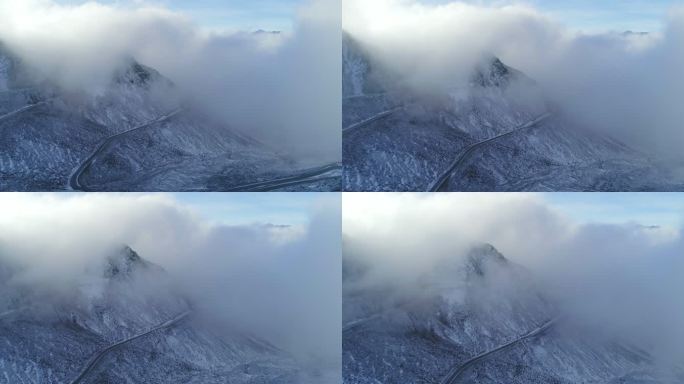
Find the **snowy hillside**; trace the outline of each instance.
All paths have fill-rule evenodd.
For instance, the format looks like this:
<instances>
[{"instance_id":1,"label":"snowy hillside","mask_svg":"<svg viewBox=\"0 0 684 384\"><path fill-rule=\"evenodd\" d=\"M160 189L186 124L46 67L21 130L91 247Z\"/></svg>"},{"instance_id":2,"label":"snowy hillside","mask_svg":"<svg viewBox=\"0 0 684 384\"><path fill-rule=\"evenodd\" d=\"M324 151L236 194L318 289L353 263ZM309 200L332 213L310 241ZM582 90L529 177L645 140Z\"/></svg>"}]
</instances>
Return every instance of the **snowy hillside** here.
<instances>
[{"instance_id":1,"label":"snowy hillside","mask_svg":"<svg viewBox=\"0 0 684 384\"><path fill-rule=\"evenodd\" d=\"M451 88L448 93L428 97L405 89L387 89L396 84L361 44L345 34L343 57L343 152L344 162L343 181L344 189L350 191L545 191L682 190L684 181L670 168L642 153L575 123L571 116L564 115L562 106L551 106L535 82L516 69L510 67L494 56L486 57L474 68L469 82Z\"/></svg>"},{"instance_id":2,"label":"snowy hillside","mask_svg":"<svg viewBox=\"0 0 684 384\"><path fill-rule=\"evenodd\" d=\"M371 285L364 279L367 271L359 260L345 259L344 291L343 380L344 384L389 383L596 383L602 382L639 383L667 383L656 371L648 352L608 339L584 333L560 312L550 298L546 297L532 274L524 268L509 261L489 244L472 249L466 256L447 260L425 275L416 286L409 290L388 282Z\"/></svg>"},{"instance_id":3,"label":"snowy hillside","mask_svg":"<svg viewBox=\"0 0 684 384\"><path fill-rule=\"evenodd\" d=\"M195 383L297 383L300 370L292 358L267 342L245 332L218 333L195 313L191 304L178 293L162 268L145 260L127 246L98 265L84 266L84 273L73 288L64 292L50 292L33 285L22 284L24 271L17 266L5 266L0 271L3 299L0 311L0 382L24 384L67 383L121 383L125 382L166 383L172 382Z\"/></svg>"},{"instance_id":4,"label":"snowy hillside","mask_svg":"<svg viewBox=\"0 0 684 384\"><path fill-rule=\"evenodd\" d=\"M131 59L113 75L110 84L104 89L94 93L67 91L45 81L40 81L23 62L0 45L0 191L50 191L54 190L123 191L249 190L249 184L268 182L259 190L300 189L339 190L340 165L311 163L279 152L224 124L215 122L185 104L173 83L158 72ZM312 174L311 170L324 165L333 169Z\"/></svg>"}]
</instances>

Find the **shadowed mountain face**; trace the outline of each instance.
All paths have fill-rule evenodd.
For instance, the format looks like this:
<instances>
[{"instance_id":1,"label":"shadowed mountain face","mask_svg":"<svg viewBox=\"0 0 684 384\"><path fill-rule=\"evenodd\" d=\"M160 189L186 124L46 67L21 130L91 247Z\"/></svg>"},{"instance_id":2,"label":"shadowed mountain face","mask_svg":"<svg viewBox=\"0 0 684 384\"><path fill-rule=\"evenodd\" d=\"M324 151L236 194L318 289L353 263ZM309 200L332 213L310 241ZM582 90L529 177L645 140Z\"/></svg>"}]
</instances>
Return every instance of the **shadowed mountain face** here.
<instances>
[{"instance_id":1,"label":"shadowed mountain face","mask_svg":"<svg viewBox=\"0 0 684 384\"><path fill-rule=\"evenodd\" d=\"M476 87L485 88L489 87L494 88L505 88L518 82L527 82L529 86L533 86L532 80L528 78L521 72L507 66L496 57L492 56L484 60L475 70L470 83L471 87Z\"/></svg>"},{"instance_id":2,"label":"shadowed mountain face","mask_svg":"<svg viewBox=\"0 0 684 384\"><path fill-rule=\"evenodd\" d=\"M0 375L7 383L61 383L122 383L126 382L151 383L300 383L300 369L289 355L253 335L241 331L227 332L223 329L219 333L206 320L206 316L195 312L190 302L178 293L169 277L162 268L144 259L127 246L107 257L102 264L88 266L74 285L58 294L37 284L27 284L21 267L0 267L0 285L3 291L0 313Z\"/></svg>"},{"instance_id":3,"label":"shadowed mountain face","mask_svg":"<svg viewBox=\"0 0 684 384\"><path fill-rule=\"evenodd\" d=\"M148 273L152 271L159 273L163 273L163 269L160 267L145 260L129 247L124 247L124 249L119 253L107 258L104 271L104 277L108 279L124 279L131 278L133 274L139 272Z\"/></svg>"},{"instance_id":4,"label":"shadowed mountain face","mask_svg":"<svg viewBox=\"0 0 684 384\"><path fill-rule=\"evenodd\" d=\"M682 190L684 183L671 168L609 137L601 135L574 122L571 116L564 115L562 106L550 106L541 90L533 80L493 56L486 57L475 67L468 83L450 87L447 92L428 96L397 87L401 80L391 76L362 44L346 33L343 40L343 125L344 188L348 191L422 191L433 190L452 191L611 191Z\"/></svg>"},{"instance_id":5,"label":"shadowed mountain face","mask_svg":"<svg viewBox=\"0 0 684 384\"><path fill-rule=\"evenodd\" d=\"M534 275L523 267L508 260L491 245L483 245L474 248L464 256L446 260L424 275L415 286L410 288L391 282L370 284L367 267L359 259L346 258L344 277L343 383L348 384L393 383L577 383L581 382L640 383L669 383L661 371L657 370L648 352L581 327L565 316L535 281ZM669 372L667 377L683 379L682 373Z\"/></svg>"},{"instance_id":6,"label":"shadowed mountain face","mask_svg":"<svg viewBox=\"0 0 684 384\"><path fill-rule=\"evenodd\" d=\"M298 176L322 165L304 162L269 147L229 126L209 118L183 102L174 84L155 70L130 59L113 75L109 85L95 93L68 91L43 80L8 50L0 46L0 191L42 191L65 190L102 191L146 191L229 190L256 183ZM299 176L298 183L267 185L270 189L339 190L339 172L334 170L309 177ZM201 105L201 99L192 101Z\"/></svg>"}]
</instances>

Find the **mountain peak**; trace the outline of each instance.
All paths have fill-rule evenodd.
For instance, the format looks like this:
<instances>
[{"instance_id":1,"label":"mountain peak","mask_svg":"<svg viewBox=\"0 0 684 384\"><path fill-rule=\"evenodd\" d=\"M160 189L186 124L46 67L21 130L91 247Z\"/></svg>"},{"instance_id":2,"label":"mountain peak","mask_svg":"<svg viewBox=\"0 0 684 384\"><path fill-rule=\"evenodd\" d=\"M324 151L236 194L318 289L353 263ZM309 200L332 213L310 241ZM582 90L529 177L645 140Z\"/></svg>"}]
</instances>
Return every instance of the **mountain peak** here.
<instances>
[{"instance_id":1,"label":"mountain peak","mask_svg":"<svg viewBox=\"0 0 684 384\"><path fill-rule=\"evenodd\" d=\"M497 57L493 55L487 55L476 67L473 75L471 78L471 84L475 86L484 87L505 87L509 85L511 81L523 75L518 71L506 65Z\"/></svg>"},{"instance_id":2,"label":"mountain peak","mask_svg":"<svg viewBox=\"0 0 684 384\"><path fill-rule=\"evenodd\" d=\"M128 246L123 246L120 250L114 253L107 258L105 265L104 276L110 279L117 279L128 278L134 273L140 271L163 271L162 268L140 257L138 253Z\"/></svg>"},{"instance_id":3,"label":"mountain peak","mask_svg":"<svg viewBox=\"0 0 684 384\"><path fill-rule=\"evenodd\" d=\"M154 83L160 80L167 81L170 85L170 81L163 77L157 70L139 63L140 62L131 57L127 59L125 66L120 70L115 73L114 82L118 84L138 86L148 88Z\"/></svg>"},{"instance_id":4,"label":"mountain peak","mask_svg":"<svg viewBox=\"0 0 684 384\"><path fill-rule=\"evenodd\" d=\"M473 247L469 252L466 259L467 270L480 276L484 275L487 268L491 265L507 265L508 261L493 245L486 243Z\"/></svg>"},{"instance_id":5,"label":"mountain peak","mask_svg":"<svg viewBox=\"0 0 684 384\"><path fill-rule=\"evenodd\" d=\"M485 276L491 267L504 266L509 265L509 261L493 246L487 243L483 243L472 247L468 250L464 258L463 256L447 258L438 263L433 271L438 276L447 276L448 280L461 279L466 281L472 278L481 277Z\"/></svg>"}]
</instances>

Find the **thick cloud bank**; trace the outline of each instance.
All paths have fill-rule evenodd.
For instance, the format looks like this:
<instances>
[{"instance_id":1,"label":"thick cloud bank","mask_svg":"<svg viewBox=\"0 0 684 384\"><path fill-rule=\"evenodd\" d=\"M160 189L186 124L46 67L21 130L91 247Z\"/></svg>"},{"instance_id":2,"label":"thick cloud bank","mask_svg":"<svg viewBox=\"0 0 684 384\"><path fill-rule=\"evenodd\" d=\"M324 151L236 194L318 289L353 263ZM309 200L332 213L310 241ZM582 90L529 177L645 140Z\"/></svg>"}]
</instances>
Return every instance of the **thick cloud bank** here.
<instances>
[{"instance_id":1,"label":"thick cloud bank","mask_svg":"<svg viewBox=\"0 0 684 384\"><path fill-rule=\"evenodd\" d=\"M377 62L408 85L422 90L440 91L461 84L469 77L474 66L486 54L494 53L507 64L523 71L538 81L551 100L577 124L607 132L634 145L665 155L676 156L681 154L680 146L684 141L684 111L680 106L684 96L684 77L680 75L684 62L684 10L675 8L671 10L664 31L651 31L646 35L621 31L589 34L573 31L563 25L563 20L555 19L529 6L511 2L488 6L456 1L440 5L429 4L413 0L343 1L343 29L363 44Z\"/></svg>"},{"instance_id":2,"label":"thick cloud bank","mask_svg":"<svg viewBox=\"0 0 684 384\"><path fill-rule=\"evenodd\" d=\"M524 194L456 194L434 195L412 194L351 194L343 197L343 229L345 245L345 257L351 257L366 263L371 280L362 283L399 282L409 289L444 260L462 258L474 244L489 242L509 259L531 270L568 318L598 328L603 333L625 338L653 349L660 358L679 359L684 355L684 334L681 329L684 318L684 305L681 301L684 245L681 228L652 228L635 224L586 224L575 221L547 202L542 195Z\"/></svg>"},{"instance_id":3,"label":"thick cloud bank","mask_svg":"<svg viewBox=\"0 0 684 384\"><path fill-rule=\"evenodd\" d=\"M0 40L40 74L66 88L96 92L109 82L114 71L132 56L142 63L157 69L176 83L187 100L201 110L235 128L249 133L279 149L312 159L334 161L340 158L340 121L341 76L339 27L340 29L339 0L312 0L301 5L293 30L277 34L249 31L229 33L209 33L181 14L140 1L137 6L107 5L96 2L87 2L81 5L61 5L52 0L0 0Z\"/></svg>"},{"instance_id":4,"label":"thick cloud bank","mask_svg":"<svg viewBox=\"0 0 684 384\"><path fill-rule=\"evenodd\" d=\"M339 369L341 301L340 284L340 237L339 196L311 196L310 222L302 228L264 225L226 226L211 223L171 197L163 195L126 195L93 194L69 196L22 194L7 194L0 199L0 265L20 265L21 274L14 277L12 284L68 294L93 264L99 262L123 244L129 245L144 258L163 267L182 293L192 300L198 316L222 329L249 331L294 354L306 363L323 370ZM226 196L224 208L231 207L230 196Z\"/></svg>"}]
</instances>

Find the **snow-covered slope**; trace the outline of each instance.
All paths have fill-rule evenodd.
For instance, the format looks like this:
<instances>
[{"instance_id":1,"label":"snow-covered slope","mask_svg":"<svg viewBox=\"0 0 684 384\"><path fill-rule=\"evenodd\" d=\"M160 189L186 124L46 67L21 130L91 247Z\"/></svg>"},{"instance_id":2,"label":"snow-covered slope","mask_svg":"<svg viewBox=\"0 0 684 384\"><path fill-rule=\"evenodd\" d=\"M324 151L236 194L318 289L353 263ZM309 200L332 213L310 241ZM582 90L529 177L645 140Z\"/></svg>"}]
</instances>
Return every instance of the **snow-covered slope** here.
<instances>
[{"instance_id":1,"label":"snow-covered slope","mask_svg":"<svg viewBox=\"0 0 684 384\"><path fill-rule=\"evenodd\" d=\"M648 353L601 337L588 336L566 322L550 298L545 297L532 274L521 266L511 262L490 245L482 245L471 250L467 255L443 262L421 278L418 284L410 289L391 283L371 285L363 278L368 271L353 258L345 260L344 291L343 382L347 384L386 383L430 383L453 382L491 383L595 383L616 380L638 373L653 380L658 379ZM453 380L441 381L464 365L467 366ZM521 339L537 329L545 329L533 337ZM485 358L472 360L478 356L496 350ZM642 383L628 380L623 383Z\"/></svg>"},{"instance_id":2,"label":"snow-covered slope","mask_svg":"<svg viewBox=\"0 0 684 384\"><path fill-rule=\"evenodd\" d=\"M224 124L215 122L184 104L174 84L154 69L130 59L113 75L109 85L95 93L67 91L44 81L38 82L27 66L0 45L0 190L31 191L72 190L167 191L203 190L226 190L250 183L292 176L318 165L282 154ZM336 184L318 184L319 188L340 189ZM308 189L310 183L302 183L301 188Z\"/></svg>"},{"instance_id":3,"label":"snow-covered slope","mask_svg":"<svg viewBox=\"0 0 684 384\"><path fill-rule=\"evenodd\" d=\"M0 56L0 91L7 91L9 86L9 76L11 68L12 63L8 57L4 56Z\"/></svg>"},{"instance_id":4,"label":"snow-covered slope","mask_svg":"<svg viewBox=\"0 0 684 384\"><path fill-rule=\"evenodd\" d=\"M684 190L684 180L649 157L574 123L571 117L562 115L562 107L551 107L536 83L521 72L506 65L494 56L485 57L474 69L469 82L453 88L446 94L428 97L394 89L390 92L381 85L397 83L388 79L381 66L374 63L369 53L349 35L344 35L343 82L344 87L343 116L344 127L353 127L343 133L343 186L346 191L426 191L447 171L449 175L446 190L509 191L555 190ZM450 170L454 162L474 145L484 143L469 155L457 169ZM531 128L521 128L545 114L552 116Z\"/></svg>"},{"instance_id":5,"label":"snow-covered slope","mask_svg":"<svg viewBox=\"0 0 684 384\"><path fill-rule=\"evenodd\" d=\"M556 116L522 134L510 135L481 148L454 171L449 183L449 190L468 191L684 191L684 180L671 168L621 143L587 130L581 130L564 118Z\"/></svg>"},{"instance_id":6,"label":"snow-covered slope","mask_svg":"<svg viewBox=\"0 0 684 384\"><path fill-rule=\"evenodd\" d=\"M59 294L22 283L22 269L18 267L3 267L0 274L3 291L0 313L0 382L24 384L67 383L123 383L127 382L164 383L176 382L191 383L296 383L300 370L295 361L284 352L266 342L244 332L218 333L193 312L191 304L178 293L162 268L145 260L126 246L101 263L87 266L77 285Z\"/></svg>"}]
</instances>

